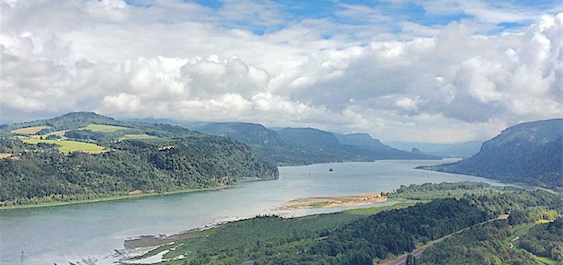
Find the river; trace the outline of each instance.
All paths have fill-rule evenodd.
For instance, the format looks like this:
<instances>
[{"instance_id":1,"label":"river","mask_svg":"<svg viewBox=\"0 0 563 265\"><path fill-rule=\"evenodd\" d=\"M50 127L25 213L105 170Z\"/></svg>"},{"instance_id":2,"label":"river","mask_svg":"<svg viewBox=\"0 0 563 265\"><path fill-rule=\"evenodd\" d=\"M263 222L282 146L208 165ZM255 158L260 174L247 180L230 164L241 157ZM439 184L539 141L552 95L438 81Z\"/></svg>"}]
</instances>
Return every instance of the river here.
<instances>
[{"instance_id":1,"label":"river","mask_svg":"<svg viewBox=\"0 0 563 265\"><path fill-rule=\"evenodd\" d=\"M241 183L239 187L215 191L207 191L101 202L37 208L6 210L0 211L0 264L64 264L90 257L99 258L109 255L116 249L122 249L125 238L142 235L171 234L217 222L274 213L294 216L342 210L342 208L313 209L276 212L274 208L296 198L319 196L332 196L395 190L401 185L463 181L477 181L489 183L496 183L490 180L471 176L427 171L413 169L417 166L443 163L448 161L396 161L318 164L306 166L280 167L280 178L276 180L248 182ZM329 173L329 167L335 170Z\"/></svg>"}]
</instances>

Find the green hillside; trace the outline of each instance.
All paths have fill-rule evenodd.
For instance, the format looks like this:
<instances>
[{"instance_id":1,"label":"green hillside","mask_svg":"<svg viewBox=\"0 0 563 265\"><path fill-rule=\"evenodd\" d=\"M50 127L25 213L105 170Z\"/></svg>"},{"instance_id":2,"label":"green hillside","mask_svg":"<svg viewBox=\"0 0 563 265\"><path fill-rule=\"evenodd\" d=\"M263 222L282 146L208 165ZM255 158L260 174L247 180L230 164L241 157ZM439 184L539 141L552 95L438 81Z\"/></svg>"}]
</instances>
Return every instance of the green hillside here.
<instances>
[{"instance_id":1,"label":"green hillside","mask_svg":"<svg viewBox=\"0 0 563 265\"><path fill-rule=\"evenodd\" d=\"M0 160L0 200L2 206L7 206L87 200L133 194L150 194L177 191L219 187L236 184L239 180L254 179L277 178L278 174L276 166L257 157L250 147L240 142L226 138L196 133L177 126L118 121L111 118L91 113L71 113L53 119L3 126L0 137L0 153L4 154ZM38 126L49 126L31 134L13 134L14 130ZM131 135L141 135L145 137L131 137Z\"/></svg>"},{"instance_id":2,"label":"green hillside","mask_svg":"<svg viewBox=\"0 0 563 265\"><path fill-rule=\"evenodd\" d=\"M138 258L145 258L165 251L163 264L171 265L192 264L336 264L362 265L383 264L424 246L429 247L420 258L409 260L410 264L535 264L536 258L551 258L560 260L558 247L562 245L560 220L531 230L523 239L536 256L510 247L509 242L521 225L533 227L538 217L546 217L547 211L558 217L563 211L563 203L557 195L544 191L525 191L511 187L496 187L481 183L464 182L405 186L401 187L397 198L412 200L389 206L350 210L338 213L317 215L294 218L260 217L228 223L206 230L189 232L185 237L170 244L163 245ZM496 220L500 213L517 216L502 220ZM423 197L424 201L411 201ZM554 231L552 236L545 231ZM544 222L551 222L555 217Z\"/></svg>"},{"instance_id":3,"label":"green hillside","mask_svg":"<svg viewBox=\"0 0 563 265\"><path fill-rule=\"evenodd\" d=\"M479 153L472 157L453 164L443 165L426 168L442 171L475 175L504 181L521 183L556 189L563 189L563 119L552 119L554 120L539 121L520 124L509 128L496 137L484 143Z\"/></svg>"}]
</instances>

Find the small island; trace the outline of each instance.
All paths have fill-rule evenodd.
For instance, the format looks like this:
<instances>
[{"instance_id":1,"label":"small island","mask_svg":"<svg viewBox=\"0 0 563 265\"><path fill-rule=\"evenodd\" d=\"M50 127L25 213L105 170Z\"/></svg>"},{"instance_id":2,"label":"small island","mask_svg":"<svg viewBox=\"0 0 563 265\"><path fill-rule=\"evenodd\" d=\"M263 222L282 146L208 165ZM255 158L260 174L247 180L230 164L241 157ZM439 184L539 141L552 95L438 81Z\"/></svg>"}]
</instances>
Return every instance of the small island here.
<instances>
[{"instance_id":1,"label":"small island","mask_svg":"<svg viewBox=\"0 0 563 265\"><path fill-rule=\"evenodd\" d=\"M285 210L302 209L321 208L355 206L366 205L383 202L387 201L387 197L380 192L375 192L377 193L373 193L350 195L339 196L321 197L313 197L301 198L295 199L290 201L284 205L275 209L277 210Z\"/></svg>"}]
</instances>

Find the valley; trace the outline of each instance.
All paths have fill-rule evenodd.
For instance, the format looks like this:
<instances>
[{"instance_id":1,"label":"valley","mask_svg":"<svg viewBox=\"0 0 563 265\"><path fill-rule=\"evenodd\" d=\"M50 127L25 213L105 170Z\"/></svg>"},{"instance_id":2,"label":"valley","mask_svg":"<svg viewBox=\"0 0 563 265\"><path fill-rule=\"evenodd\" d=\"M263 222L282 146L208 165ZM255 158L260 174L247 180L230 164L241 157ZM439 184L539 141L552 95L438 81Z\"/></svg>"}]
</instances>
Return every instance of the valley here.
<instances>
[{"instance_id":1,"label":"valley","mask_svg":"<svg viewBox=\"0 0 563 265\"><path fill-rule=\"evenodd\" d=\"M279 211L274 209L294 199L308 197L320 197L392 191L408 184L439 183L447 181L464 181L496 183L486 179L463 175L417 170L413 168L419 165L430 165L444 161L421 161L386 161L319 164L304 166L280 167L280 175L278 180L242 182L236 187L216 191L212 190L187 193L179 193L163 196L156 195L123 200L100 201L95 203L75 204L60 206L6 210L0 211L0 249L3 263L12 263L18 261L22 250L26 253L28 264L39 264L46 260L62 264L68 261L75 262L83 259L94 258L98 260L98 264L112 264L105 257L114 253L114 249L123 250L125 240L143 235L177 234L182 231L214 225L228 221L250 218L259 215L279 215L287 217L294 217L340 211L352 208L369 215L372 211L362 209L373 206L341 207L287 210ZM392 199L375 205L391 205L402 198ZM338 217L330 225L340 222ZM333 172L329 173L328 168L334 168Z\"/></svg>"},{"instance_id":2,"label":"valley","mask_svg":"<svg viewBox=\"0 0 563 265\"><path fill-rule=\"evenodd\" d=\"M0 265L563 265L563 0L513 1L330 0L312 1L278 0L0 0Z\"/></svg>"},{"instance_id":3,"label":"valley","mask_svg":"<svg viewBox=\"0 0 563 265\"><path fill-rule=\"evenodd\" d=\"M517 137L500 136L486 143L479 154L464 160L455 159L433 160L437 158L416 152L406 152L391 148L365 134L341 135L310 128L288 128L275 131L256 124L206 124L209 135L172 125L119 121L93 113L72 113L52 119L2 127L0 138L2 177L0 181L1 211L0 218L0 249L22 249L31 265L44 260L90 264L139 263L183 264L188 261L194 264L250 262L256 264L293 260L299 263L318 264L312 260L342 264L366 264L370 262L389 262L402 255L407 255L404 260L437 263L434 259L445 242L457 240L489 224L484 222L498 215L507 215L510 232L520 225L531 229L534 222L550 223L561 215L560 198L548 192L504 184L478 177L448 173L450 167L467 164L487 154L489 163L504 163L493 152L507 152L489 147L498 139L504 139L503 149L521 145ZM349 238L348 234L372 233L371 229L388 225L388 219L406 221L414 218L436 227L442 214L464 212L459 224L430 234L413 231L391 245L387 235L396 229L377 230L379 240L369 243L370 238ZM556 130L546 130L534 150L523 153L519 157L558 157L551 153L559 140ZM558 170L539 174L540 183L530 174L526 183L556 189L544 176L558 180ZM554 262L552 257L523 254L512 259ZM1 253L9 263L17 259L19 251ZM47 239L62 236L68 237L46 249ZM472 210L475 214L469 224L464 221ZM504 252L487 254L503 259ZM549 170L558 163L547 161ZM229 243L217 249L218 241ZM507 178L500 178L504 181L522 182ZM48 211L42 206L57 206ZM419 226L405 223L400 227ZM453 255L447 259L464 259ZM286 166L295 163L308 166ZM431 207L445 208L438 212ZM483 176L496 179L495 174ZM474 172L452 171L480 175Z\"/></svg>"}]
</instances>

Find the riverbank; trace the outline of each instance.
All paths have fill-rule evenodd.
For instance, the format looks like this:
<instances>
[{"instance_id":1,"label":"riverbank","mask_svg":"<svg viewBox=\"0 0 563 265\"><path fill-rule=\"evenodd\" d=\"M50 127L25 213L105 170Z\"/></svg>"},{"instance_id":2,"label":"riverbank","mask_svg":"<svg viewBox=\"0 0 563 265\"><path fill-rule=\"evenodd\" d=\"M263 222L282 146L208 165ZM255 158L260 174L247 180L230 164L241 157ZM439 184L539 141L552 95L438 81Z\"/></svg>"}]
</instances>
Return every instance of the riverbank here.
<instances>
[{"instance_id":1,"label":"riverbank","mask_svg":"<svg viewBox=\"0 0 563 265\"><path fill-rule=\"evenodd\" d=\"M170 195L174 194L195 192L204 191L209 191L218 190L235 187L239 185L231 185L227 186L223 186L207 188L197 189L190 189L173 191L160 193L156 192L148 193L136 193L124 195L117 195L99 198L93 199L81 200L62 202L45 203L10 206L0 206L0 211L5 210L37 208L45 207L62 206L76 204L80 204L110 201L130 199L135 199L147 197L160 196Z\"/></svg>"},{"instance_id":2,"label":"riverbank","mask_svg":"<svg viewBox=\"0 0 563 265\"><path fill-rule=\"evenodd\" d=\"M412 169L419 165L425 165L440 162L412 161L379 161L374 163L338 163L306 166L302 167L280 167L280 179L273 181L258 181L239 184L238 188L230 188L217 192L203 192L151 197L118 201L55 207L0 211L0 232L4 240L0 240L0 249L6 250L2 255L2 263L11 264L19 263L22 250L26 252L26 264L37 265L47 262L62 264L92 257L102 261L105 255L113 254L115 249L122 250L125 239L146 235L170 235L193 228L201 227L223 221L275 214L272 210L296 198L368 193L376 191L388 191L396 189L403 185L415 184L465 181L489 182L490 180L468 176L417 170ZM281 216L300 216L312 214L322 214L341 210L337 207L333 208L305 209L280 211ZM395 203L396 199L390 197L383 204ZM338 218L353 218L352 214L339 215ZM173 258L174 253L168 253L165 258ZM216 229L208 229L203 234L211 233ZM372 205L360 206L363 211ZM334 168L333 172L328 172L329 167ZM220 228L217 234L224 235ZM112 264L99 262L99 265ZM226 233L226 240L231 240Z\"/></svg>"},{"instance_id":3,"label":"riverbank","mask_svg":"<svg viewBox=\"0 0 563 265\"><path fill-rule=\"evenodd\" d=\"M350 195L337 196L317 197L300 198L292 200L285 205L280 207L273 208L273 211L307 209L321 208L342 207L349 207L369 205L377 203L386 202L388 198L381 192L369 193ZM190 238L201 237L203 231L214 228L218 226L237 221L245 220L246 218L234 219L220 221L210 224L185 231L170 235L142 235L138 237L127 238L124 243L125 248L128 250L139 248L147 248L164 245ZM419 201L400 200L400 204L410 205ZM353 210L344 210L338 212L352 211L361 212L366 210L358 209ZM383 209L390 206L375 206L371 208Z\"/></svg>"},{"instance_id":4,"label":"riverbank","mask_svg":"<svg viewBox=\"0 0 563 265\"><path fill-rule=\"evenodd\" d=\"M254 236L259 236L261 240L288 238L288 231L293 231L294 235L306 231L317 231L329 228L339 224L349 223L358 219L384 211L406 208L416 203L398 203L390 205L378 205L370 207L350 209L324 214L316 214L287 218L275 215L269 216L262 216L245 219L226 220L202 227L193 229L168 236L144 236L127 239L125 243L126 248L124 252L140 253L137 249L146 249L142 255L124 255L119 262L137 264L145 260L152 260L155 264L164 261L173 261L187 257L189 253L197 253L203 248L208 248L207 242L220 242L224 246L236 244L253 244L257 241ZM180 261L172 264L184 264ZM160 255L165 251L165 255Z\"/></svg>"},{"instance_id":5,"label":"riverbank","mask_svg":"<svg viewBox=\"0 0 563 265\"><path fill-rule=\"evenodd\" d=\"M347 207L367 205L371 204L384 202L387 201L387 197L380 192L372 193L339 196L319 197L298 198L290 201L286 204L275 209L276 210L283 210L306 209L322 208L343 207Z\"/></svg>"},{"instance_id":6,"label":"riverbank","mask_svg":"<svg viewBox=\"0 0 563 265\"><path fill-rule=\"evenodd\" d=\"M149 192L143 193L137 190L128 193L123 195L114 195L106 197L91 199L71 201L56 202L46 203L32 204L9 206L0 206L0 211L5 210L25 209L34 208L48 207L90 203L110 201L132 199L136 199L148 197L161 196L171 195L176 194L219 190L231 188L239 187L238 183L237 185L221 185L214 187L195 189L190 189L178 190L166 192ZM249 182L271 180L275 180L278 178L259 179L261 178L248 178L237 181L240 183Z\"/></svg>"}]
</instances>

